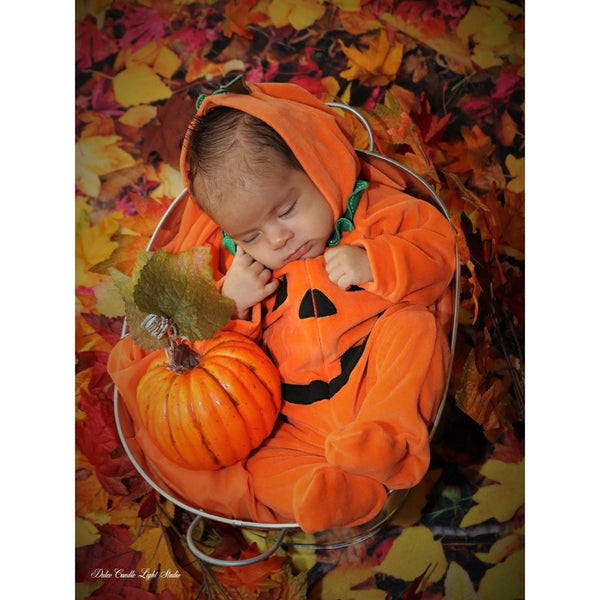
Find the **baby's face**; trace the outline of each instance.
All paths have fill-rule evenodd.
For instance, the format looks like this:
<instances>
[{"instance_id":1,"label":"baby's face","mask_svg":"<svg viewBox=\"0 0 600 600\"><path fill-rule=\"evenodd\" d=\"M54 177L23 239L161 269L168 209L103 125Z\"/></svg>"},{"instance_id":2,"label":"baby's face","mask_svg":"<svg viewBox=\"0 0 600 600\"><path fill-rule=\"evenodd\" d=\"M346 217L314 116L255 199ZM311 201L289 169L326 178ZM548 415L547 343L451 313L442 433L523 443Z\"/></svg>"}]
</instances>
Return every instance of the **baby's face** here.
<instances>
[{"instance_id":1,"label":"baby's face","mask_svg":"<svg viewBox=\"0 0 600 600\"><path fill-rule=\"evenodd\" d=\"M247 253L270 270L277 269L292 261L321 255L333 230L333 213L326 199L305 173L287 166L269 168L264 172L246 176L243 183L229 190L225 204L213 217L222 229Z\"/></svg>"}]
</instances>

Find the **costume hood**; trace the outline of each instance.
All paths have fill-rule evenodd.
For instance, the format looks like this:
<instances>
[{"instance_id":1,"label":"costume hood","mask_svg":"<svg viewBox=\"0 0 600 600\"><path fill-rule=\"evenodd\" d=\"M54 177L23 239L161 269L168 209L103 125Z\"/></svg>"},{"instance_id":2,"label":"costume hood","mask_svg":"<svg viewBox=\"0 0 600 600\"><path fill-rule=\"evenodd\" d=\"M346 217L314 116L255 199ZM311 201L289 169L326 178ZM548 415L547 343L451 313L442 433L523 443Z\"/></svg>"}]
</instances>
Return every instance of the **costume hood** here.
<instances>
[{"instance_id":1,"label":"costume hood","mask_svg":"<svg viewBox=\"0 0 600 600\"><path fill-rule=\"evenodd\" d=\"M211 95L201 95L198 99L196 116L203 115L216 106L225 106L238 109L262 120L272 127L286 142L309 177L327 200L331 207L336 221L345 211L346 200L352 192L360 169L360 164L352 144L352 137L342 118L325 104L297 85L289 83L246 83L241 75ZM185 135L180 158L180 168L186 187L190 189L188 178L188 142L193 120Z\"/></svg>"}]
</instances>

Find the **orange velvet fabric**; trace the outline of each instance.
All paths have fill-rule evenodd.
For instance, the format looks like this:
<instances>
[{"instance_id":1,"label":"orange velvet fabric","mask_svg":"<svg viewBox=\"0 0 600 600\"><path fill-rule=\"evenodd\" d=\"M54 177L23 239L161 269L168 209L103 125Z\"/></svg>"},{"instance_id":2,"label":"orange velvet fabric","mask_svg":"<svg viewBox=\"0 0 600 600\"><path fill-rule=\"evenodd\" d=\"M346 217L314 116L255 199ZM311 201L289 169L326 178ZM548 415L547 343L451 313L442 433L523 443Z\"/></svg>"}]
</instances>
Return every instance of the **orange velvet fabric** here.
<instances>
[{"instance_id":1,"label":"orange velvet fabric","mask_svg":"<svg viewBox=\"0 0 600 600\"><path fill-rule=\"evenodd\" d=\"M454 267L454 234L439 210L406 194L382 173L362 162L353 150L350 138L338 116L307 92L292 84L255 84L249 94L224 93L207 97L199 108L202 113L217 104L233 106L265 120L281 134L339 218L358 176L369 180L354 217L355 230L343 234L340 244L355 244L367 250L375 280L344 292L329 281L322 256L293 262L272 274L282 282L278 291L253 310L251 321L232 320L227 326L263 344L280 370L284 390L283 417L268 440L246 460L216 472L191 472L173 464L160 455L136 420L135 389L149 359L126 338L110 353L109 370L132 416L134 437L154 475L193 506L226 516L257 521L296 522L307 532L364 522L375 516L384 504L388 489L412 487L424 476L429 464L428 429L442 395L448 362L449 285ZM219 283L233 257L222 247L220 230L188 196L179 232L165 249L177 252L200 244L211 247L214 276ZM301 314L307 298L315 315ZM185 143L180 164L185 173L187 155Z\"/></svg>"}]
</instances>

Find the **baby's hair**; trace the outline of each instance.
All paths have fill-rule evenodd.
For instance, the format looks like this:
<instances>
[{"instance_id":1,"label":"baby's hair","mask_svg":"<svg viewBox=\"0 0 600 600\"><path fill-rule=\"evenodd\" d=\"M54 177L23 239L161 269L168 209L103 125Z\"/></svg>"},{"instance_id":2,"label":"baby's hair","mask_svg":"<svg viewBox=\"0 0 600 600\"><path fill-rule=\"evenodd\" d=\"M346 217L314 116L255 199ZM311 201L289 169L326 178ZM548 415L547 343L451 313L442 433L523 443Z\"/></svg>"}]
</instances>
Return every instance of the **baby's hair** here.
<instances>
[{"instance_id":1,"label":"baby's hair","mask_svg":"<svg viewBox=\"0 0 600 600\"><path fill-rule=\"evenodd\" d=\"M301 165L287 144L275 130L263 121L245 112L230 107L218 106L207 111L204 115L195 117L187 133L188 153L188 177L190 184L190 190L202 208L207 211L208 194L194 194L194 190L199 182L205 190L210 187L212 196L230 182L241 181L245 174L272 164L274 157L278 157L284 165L302 171Z\"/></svg>"}]
</instances>

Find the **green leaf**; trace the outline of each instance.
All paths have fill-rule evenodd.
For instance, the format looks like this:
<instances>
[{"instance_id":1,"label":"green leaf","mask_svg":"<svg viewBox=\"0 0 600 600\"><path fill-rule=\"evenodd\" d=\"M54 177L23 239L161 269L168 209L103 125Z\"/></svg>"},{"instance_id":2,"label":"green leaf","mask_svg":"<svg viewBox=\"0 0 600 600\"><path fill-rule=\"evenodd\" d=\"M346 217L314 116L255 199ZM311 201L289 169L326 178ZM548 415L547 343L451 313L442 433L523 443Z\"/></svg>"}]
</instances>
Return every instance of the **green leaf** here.
<instances>
[{"instance_id":1,"label":"green leaf","mask_svg":"<svg viewBox=\"0 0 600 600\"><path fill-rule=\"evenodd\" d=\"M158 315L172 320L177 329L177 334L190 340L206 339L211 337L228 322L232 314L233 302L221 294L215 284L212 274L210 251L206 248L193 248L186 251L171 253L160 250L153 252L140 272L136 282L134 273L133 300L137 308L144 313Z\"/></svg>"}]
</instances>

